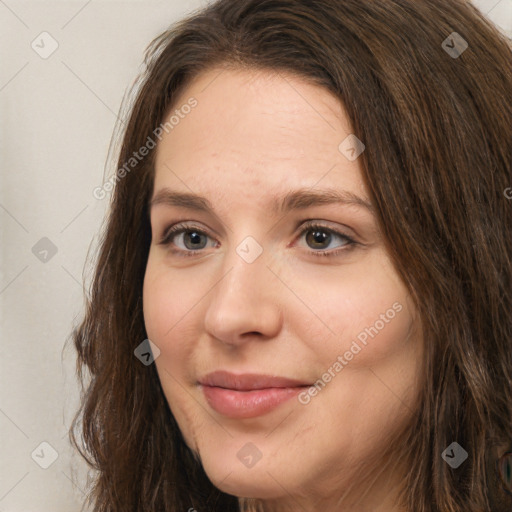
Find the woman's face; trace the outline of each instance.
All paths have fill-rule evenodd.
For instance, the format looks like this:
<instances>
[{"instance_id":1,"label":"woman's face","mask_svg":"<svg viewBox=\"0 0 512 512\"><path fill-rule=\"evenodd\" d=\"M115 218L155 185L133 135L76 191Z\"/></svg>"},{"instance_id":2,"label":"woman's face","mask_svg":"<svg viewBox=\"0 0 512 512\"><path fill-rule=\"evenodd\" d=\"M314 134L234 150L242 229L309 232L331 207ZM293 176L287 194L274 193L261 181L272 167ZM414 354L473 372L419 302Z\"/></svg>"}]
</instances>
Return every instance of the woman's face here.
<instances>
[{"instance_id":1,"label":"woman's face","mask_svg":"<svg viewBox=\"0 0 512 512\"><path fill-rule=\"evenodd\" d=\"M152 240L144 282L144 316L148 337L161 351L155 362L162 388L188 446L199 455L207 475L217 487L230 494L309 506L323 498L324 510L353 485L361 497L361 470L370 475L384 463L380 457L389 437L413 415L421 371L422 343L414 306L387 253L363 182L358 145L342 106L328 91L287 74L276 75L268 72L222 70L217 68L198 76L182 94L170 114L176 116L156 148L155 181L151 211ZM391 499L390 471L383 472L390 481L364 485L366 505L376 511Z\"/></svg>"}]
</instances>

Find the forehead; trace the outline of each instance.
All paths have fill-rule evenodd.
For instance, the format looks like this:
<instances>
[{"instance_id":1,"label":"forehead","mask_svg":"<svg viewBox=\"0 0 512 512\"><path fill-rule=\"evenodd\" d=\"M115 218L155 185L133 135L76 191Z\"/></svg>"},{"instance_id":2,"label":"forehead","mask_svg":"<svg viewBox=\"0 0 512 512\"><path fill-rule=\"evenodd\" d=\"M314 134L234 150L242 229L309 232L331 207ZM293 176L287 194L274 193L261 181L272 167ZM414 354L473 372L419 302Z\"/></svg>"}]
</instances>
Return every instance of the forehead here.
<instances>
[{"instance_id":1,"label":"forehead","mask_svg":"<svg viewBox=\"0 0 512 512\"><path fill-rule=\"evenodd\" d=\"M228 190L242 195L246 201L260 201L270 193L274 195L298 188L333 188L365 196L359 160L350 161L338 147L352 132L350 122L345 113L341 102L326 89L290 74L258 70L237 70L214 68L197 76L174 101L166 119L176 115L174 125L158 144L155 165L155 192L164 187L203 194L219 201L227 197ZM197 102L194 108L181 110L192 98Z\"/></svg>"}]
</instances>

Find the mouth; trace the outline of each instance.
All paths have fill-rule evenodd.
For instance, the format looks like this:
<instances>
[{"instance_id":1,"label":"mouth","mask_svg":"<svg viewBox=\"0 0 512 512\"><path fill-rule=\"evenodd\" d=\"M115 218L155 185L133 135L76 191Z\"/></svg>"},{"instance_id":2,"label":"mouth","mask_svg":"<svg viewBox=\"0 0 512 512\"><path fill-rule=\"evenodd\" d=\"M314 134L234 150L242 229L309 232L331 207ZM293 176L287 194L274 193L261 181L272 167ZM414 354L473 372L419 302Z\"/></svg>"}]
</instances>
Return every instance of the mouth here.
<instances>
[{"instance_id":1,"label":"mouth","mask_svg":"<svg viewBox=\"0 0 512 512\"><path fill-rule=\"evenodd\" d=\"M199 384L210 407L220 414L232 418L252 418L260 416L269 412L298 394L305 388L310 387L310 383L295 379L258 374L235 374L223 371L218 371L209 374L199 380Z\"/></svg>"}]
</instances>

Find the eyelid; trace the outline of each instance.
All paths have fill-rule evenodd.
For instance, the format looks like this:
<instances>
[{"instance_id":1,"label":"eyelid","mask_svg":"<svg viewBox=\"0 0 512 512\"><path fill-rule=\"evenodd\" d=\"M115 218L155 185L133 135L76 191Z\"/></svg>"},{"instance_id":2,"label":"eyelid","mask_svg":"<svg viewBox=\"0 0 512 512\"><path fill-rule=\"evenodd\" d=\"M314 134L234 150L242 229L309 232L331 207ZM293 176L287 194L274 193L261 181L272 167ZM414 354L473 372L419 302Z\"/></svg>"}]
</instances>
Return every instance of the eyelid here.
<instances>
[{"instance_id":1,"label":"eyelid","mask_svg":"<svg viewBox=\"0 0 512 512\"><path fill-rule=\"evenodd\" d=\"M299 222L296 227L295 230L296 235L302 235L306 230L314 228L319 228L337 235L342 236L346 238L355 240L357 236L354 230L347 226L340 227L340 224L332 225L333 223L326 221L311 219L307 219ZM354 234L349 234L342 231L343 228L349 231Z\"/></svg>"}]
</instances>

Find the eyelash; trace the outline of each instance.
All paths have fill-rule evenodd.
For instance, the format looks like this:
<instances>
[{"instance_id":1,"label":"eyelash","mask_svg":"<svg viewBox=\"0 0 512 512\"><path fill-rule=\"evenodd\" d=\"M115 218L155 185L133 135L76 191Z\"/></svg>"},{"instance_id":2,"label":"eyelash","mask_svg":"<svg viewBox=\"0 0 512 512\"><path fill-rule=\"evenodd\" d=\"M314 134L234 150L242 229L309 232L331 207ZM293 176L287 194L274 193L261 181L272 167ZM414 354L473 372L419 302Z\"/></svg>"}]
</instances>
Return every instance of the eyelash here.
<instances>
[{"instance_id":1,"label":"eyelash","mask_svg":"<svg viewBox=\"0 0 512 512\"><path fill-rule=\"evenodd\" d=\"M346 235L321 224L317 223L309 223L304 226L298 236L299 238L309 231L318 230L332 234L345 240L346 244L341 248L329 251L316 251L308 250L307 253L320 257L334 257L345 251L352 249L358 242ZM210 236L205 231L196 227L197 226L182 223L171 227L165 231L158 245L169 245L174 237L179 234L191 231L195 232L201 235ZM183 257L193 257L202 251L202 249L196 250L189 250L185 251L181 249L172 249L173 253Z\"/></svg>"}]
</instances>

